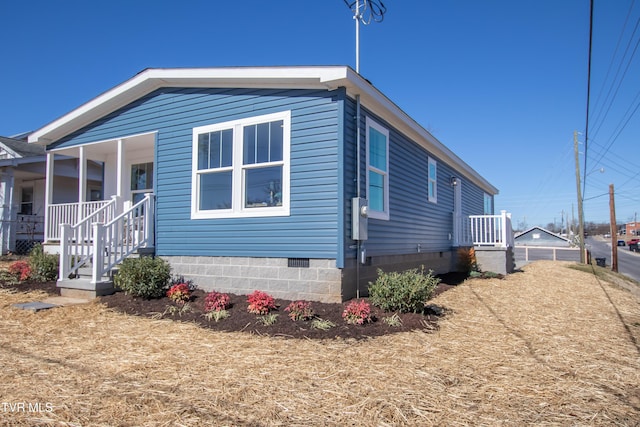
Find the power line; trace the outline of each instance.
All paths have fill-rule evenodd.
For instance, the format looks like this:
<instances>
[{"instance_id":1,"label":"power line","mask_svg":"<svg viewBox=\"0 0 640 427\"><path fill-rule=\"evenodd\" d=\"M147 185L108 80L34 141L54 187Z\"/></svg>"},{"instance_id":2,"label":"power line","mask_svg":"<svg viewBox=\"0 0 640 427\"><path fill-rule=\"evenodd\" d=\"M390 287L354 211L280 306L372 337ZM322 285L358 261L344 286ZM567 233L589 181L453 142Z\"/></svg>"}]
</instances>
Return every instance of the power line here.
<instances>
[{"instance_id":1,"label":"power line","mask_svg":"<svg viewBox=\"0 0 640 427\"><path fill-rule=\"evenodd\" d=\"M605 86L609 78L610 73L616 58L617 54L619 48L628 24L635 2L635 0L633 0L630 6L621 31L618 39L605 76L602 83L599 93L594 106L598 106L599 104L600 98L604 91ZM594 122L598 122L599 116L610 93L611 89L610 87L607 97L598 111L596 111L596 117L594 118ZM622 61L626 55L626 50L621 60ZM618 69L619 73L620 66L619 64ZM616 79L613 80L612 85L614 83ZM631 39L634 37L632 35Z\"/></svg>"},{"instance_id":2,"label":"power line","mask_svg":"<svg viewBox=\"0 0 640 427\"><path fill-rule=\"evenodd\" d=\"M592 49L593 29L593 22L594 0L590 0L590 13L589 34L588 57L587 86L586 113L584 152L583 182L582 194L578 194L579 199L580 198L584 197L584 192L586 181L586 177L588 147L589 118L590 108L590 98L591 76ZM580 236L581 242L585 237Z\"/></svg>"}]
</instances>

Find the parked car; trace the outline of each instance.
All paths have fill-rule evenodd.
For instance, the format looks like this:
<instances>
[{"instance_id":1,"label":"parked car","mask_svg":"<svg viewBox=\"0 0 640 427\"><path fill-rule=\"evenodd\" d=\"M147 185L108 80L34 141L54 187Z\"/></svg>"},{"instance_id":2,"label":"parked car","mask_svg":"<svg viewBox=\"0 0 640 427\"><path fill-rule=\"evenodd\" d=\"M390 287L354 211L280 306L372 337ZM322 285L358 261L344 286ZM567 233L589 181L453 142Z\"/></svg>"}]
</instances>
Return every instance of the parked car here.
<instances>
[{"instance_id":1,"label":"parked car","mask_svg":"<svg viewBox=\"0 0 640 427\"><path fill-rule=\"evenodd\" d=\"M639 243L637 239L636 240L634 243L629 244L629 250L631 251L640 252L639 245Z\"/></svg>"},{"instance_id":2,"label":"parked car","mask_svg":"<svg viewBox=\"0 0 640 427\"><path fill-rule=\"evenodd\" d=\"M624 240L618 240L617 242L617 246L626 246L626 244Z\"/></svg>"},{"instance_id":3,"label":"parked car","mask_svg":"<svg viewBox=\"0 0 640 427\"><path fill-rule=\"evenodd\" d=\"M640 240L640 239L636 238L634 238L628 241L627 242L628 246L629 245L636 243L637 244Z\"/></svg>"}]
</instances>

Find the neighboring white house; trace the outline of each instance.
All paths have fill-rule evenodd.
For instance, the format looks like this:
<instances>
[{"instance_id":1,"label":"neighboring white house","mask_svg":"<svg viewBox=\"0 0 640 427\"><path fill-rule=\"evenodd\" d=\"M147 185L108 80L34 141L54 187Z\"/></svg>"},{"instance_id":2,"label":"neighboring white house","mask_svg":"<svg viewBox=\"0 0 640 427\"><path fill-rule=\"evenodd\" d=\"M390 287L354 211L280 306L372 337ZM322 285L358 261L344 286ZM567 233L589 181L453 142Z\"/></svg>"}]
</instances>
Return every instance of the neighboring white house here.
<instances>
[{"instance_id":1,"label":"neighboring white house","mask_svg":"<svg viewBox=\"0 0 640 427\"><path fill-rule=\"evenodd\" d=\"M13 253L27 253L35 242L43 242L44 236L46 155L44 148L16 138L0 137L0 242L2 254ZM56 184L53 197L58 203L78 202L78 159L60 156L55 168ZM102 198L102 183L103 165L93 162L88 165L88 199L94 200Z\"/></svg>"}]
</instances>

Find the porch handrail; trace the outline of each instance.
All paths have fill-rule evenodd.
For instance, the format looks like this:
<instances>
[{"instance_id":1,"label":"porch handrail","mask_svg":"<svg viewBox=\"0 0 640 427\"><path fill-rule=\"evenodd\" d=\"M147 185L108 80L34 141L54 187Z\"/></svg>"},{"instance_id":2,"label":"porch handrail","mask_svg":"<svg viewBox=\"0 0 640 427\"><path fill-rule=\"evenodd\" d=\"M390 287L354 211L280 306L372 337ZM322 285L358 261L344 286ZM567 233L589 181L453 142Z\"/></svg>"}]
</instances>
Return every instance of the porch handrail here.
<instances>
[{"instance_id":1,"label":"porch handrail","mask_svg":"<svg viewBox=\"0 0 640 427\"><path fill-rule=\"evenodd\" d=\"M107 221L114 216L118 209L119 199L117 196L113 196L111 200L101 206L97 206L97 203L91 202L91 206L87 208L82 207L82 211L89 214L74 225L67 223L60 224L60 277L64 279L75 274L80 267L92 259L92 247L91 243L94 238L93 233L93 224L101 222Z\"/></svg>"},{"instance_id":2,"label":"porch handrail","mask_svg":"<svg viewBox=\"0 0 640 427\"><path fill-rule=\"evenodd\" d=\"M45 220L45 241L56 240L61 239L60 232L60 224L75 224L88 217L91 217L98 212L103 212L106 206L110 206L113 202L113 200L93 201L89 202L73 203L52 204L47 206L47 214ZM106 218L107 221L113 217L115 210L111 213L111 217Z\"/></svg>"},{"instance_id":3,"label":"porch handrail","mask_svg":"<svg viewBox=\"0 0 640 427\"><path fill-rule=\"evenodd\" d=\"M154 193L146 193L144 198L129 209L105 224L95 223L94 228L93 251L94 255L92 276L94 282L101 280L117 265L130 255L140 248L151 247L155 245L154 221Z\"/></svg>"},{"instance_id":4,"label":"porch handrail","mask_svg":"<svg viewBox=\"0 0 640 427\"><path fill-rule=\"evenodd\" d=\"M471 235L474 246L486 246L509 247L513 247L514 243L512 226L511 221L511 214L503 210L500 215L473 215L469 216L471 229Z\"/></svg>"}]
</instances>

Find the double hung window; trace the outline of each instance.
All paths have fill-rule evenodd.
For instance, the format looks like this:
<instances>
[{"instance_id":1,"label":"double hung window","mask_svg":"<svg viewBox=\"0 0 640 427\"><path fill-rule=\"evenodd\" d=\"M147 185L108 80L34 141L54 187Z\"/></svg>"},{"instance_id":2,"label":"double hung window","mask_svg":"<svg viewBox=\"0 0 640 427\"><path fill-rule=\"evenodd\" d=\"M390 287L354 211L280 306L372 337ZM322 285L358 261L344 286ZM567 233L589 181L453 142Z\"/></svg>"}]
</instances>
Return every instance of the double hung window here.
<instances>
[{"instance_id":1,"label":"double hung window","mask_svg":"<svg viewBox=\"0 0 640 427\"><path fill-rule=\"evenodd\" d=\"M241 216L283 216L289 214L289 192L290 112L278 113L195 128L193 132L193 169L192 218L234 217Z\"/></svg>"},{"instance_id":2,"label":"double hung window","mask_svg":"<svg viewBox=\"0 0 640 427\"><path fill-rule=\"evenodd\" d=\"M366 122L367 169L367 196L369 204L369 216L373 218L389 220L389 131L374 121L367 117Z\"/></svg>"}]
</instances>

